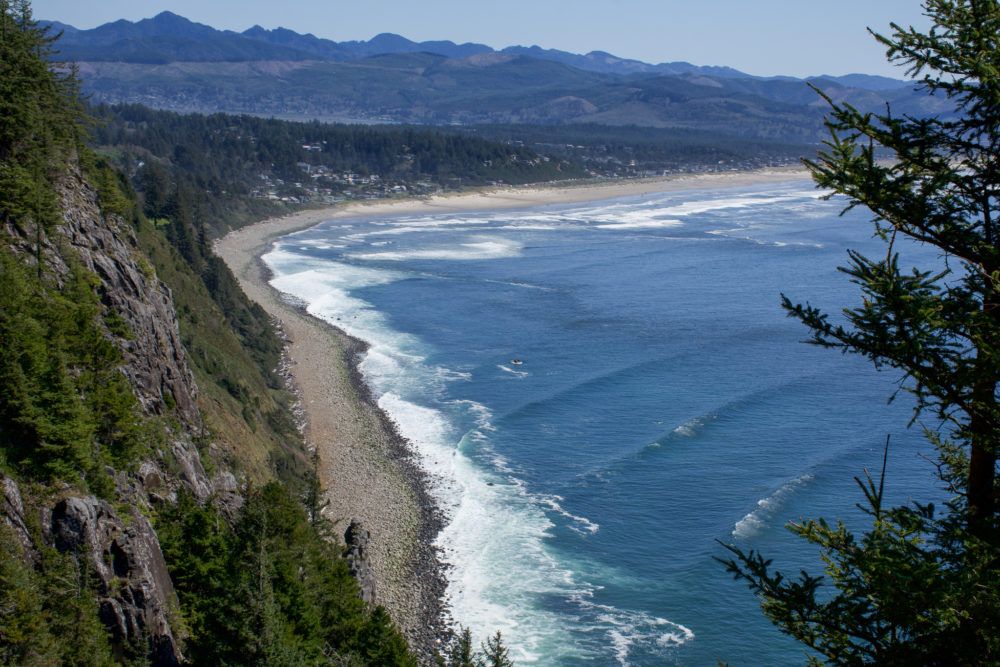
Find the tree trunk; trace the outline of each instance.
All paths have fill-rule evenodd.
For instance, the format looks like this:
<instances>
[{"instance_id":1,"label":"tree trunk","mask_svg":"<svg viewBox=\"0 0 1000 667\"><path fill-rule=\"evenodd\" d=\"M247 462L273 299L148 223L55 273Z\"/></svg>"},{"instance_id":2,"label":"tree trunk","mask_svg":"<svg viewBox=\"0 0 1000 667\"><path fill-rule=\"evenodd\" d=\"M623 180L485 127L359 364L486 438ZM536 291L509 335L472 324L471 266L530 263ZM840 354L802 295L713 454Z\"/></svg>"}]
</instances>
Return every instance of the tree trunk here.
<instances>
[{"instance_id":1,"label":"tree trunk","mask_svg":"<svg viewBox=\"0 0 1000 667\"><path fill-rule=\"evenodd\" d=\"M987 525L996 512L996 506L994 487L995 483L997 454L995 448L995 438L997 431L989 415L992 411L986 408L995 402L996 381L984 380L977 382L973 390L973 409L969 422L970 448L966 495L970 516L970 529L977 537L986 538Z\"/></svg>"},{"instance_id":2,"label":"tree trunk","mask_svg":"<svg viewBox=\"0 0 1000 667\"><path fill-rule=\"evenodd\" d=\"M980 445L973 444L970 453L970 464L968 478L967 500L971 513L973 522L978 525L995 514L994 484L996 457L996 453Z\"/></svg>"}]
</instances>

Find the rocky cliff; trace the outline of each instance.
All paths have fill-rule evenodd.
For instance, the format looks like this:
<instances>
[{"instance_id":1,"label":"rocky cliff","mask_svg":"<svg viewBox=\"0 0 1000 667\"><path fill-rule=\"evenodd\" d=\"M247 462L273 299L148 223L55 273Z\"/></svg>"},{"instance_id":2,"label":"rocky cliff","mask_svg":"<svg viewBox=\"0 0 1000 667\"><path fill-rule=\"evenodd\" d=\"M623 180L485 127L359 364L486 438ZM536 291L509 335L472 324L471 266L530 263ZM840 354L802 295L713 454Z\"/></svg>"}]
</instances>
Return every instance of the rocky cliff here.
<instances>
[{"instance_id":1,"label":"rocky cliff","mask_svg":"<svg viewBox=\"0 0 1000 667\"><path fill-rule=\"evenodd\" d=\"M74 169L59 184L63 222L59 229L73 256L101 279L100 290L104 305L118 313L126 321L131 336L115 338L124 356L123 369L147 413L162 415L173 412L186 430L192 431L200 427L200 417L195 400L198 392L194 377L186 361L170 291L154 274L149 262L139 253L135 235L129 224L116 214L105 215L98 206L97 194ZM64 264L62 251L51 253L53 261Z\"/></svg>"},{"instance_id":2,"label":"rocky cliff","mask_svg":"<svg viewBox=\"0 0 1000 667\"><path fill-rule=\"evenodd\" d=\"M0 664L317 664L417 664L384 610L361 601L349 567L322 520L305 508L302 497L321 498L315 471L289 408L293 397L274 372L283 347L264 311L249 302L224 264L211 254L201 180L184 169L154 171L155 189L135 171L137 162L129 148L100 155L86 145L91 124L74 69L51 66L56 38L32 19L29 2L5 3L0 11L4 75L0 107L0 386ZM181 137L171 143L170 155L190 148ZM366 557L359 544L354 564L363 571Z\"/></svg>"},{"instance_id":3,"label":"rocky cliff","mask_svg":"<svg viewBox=\"0 0 1000 667\"><path fill-rule=\"evenodd\" d=\"M92 497L67 497L45 512L43 526L47 540L62 552L71 552L85 558L98 580L97 592L100 618L111 630L117 644L134 643L148 637L150 659L157 665L175 665L184 660L170 623L178 615L178 604L156 533L147 518L134 507L123 517L108 503Z\"/></svg>"},{"instance_id":4,"label":"rocky cliff","mask_svg":"<svg viewBox=\"0 0 1000 667\"><path fill-rule=\"evenodd\" d=\"M238 504L239 487L233 474L224 470L209 480L192 438L203 429L197 403L198 388L185 357L170 291L159 281L138 247L131 226L119 216L103 214L98 204L98 196L74 167L58 184L62 215L61 225L47 234L27 233L12 224L4 228L10 247L29 262L41 260L58 281L68 276L73 263L94 273L103 309L117 313L125 326L106 332L123 354L120 371L125 375L146 415L169 416L168 444L132 472L107 470L114 482L118 508L92 495L79 495L68 489L53 498L51 494L26 499L16 479L0 476L0 489L3 493L0 517L13 531L28 561L37 561L39 548L54 547L60 552L74 554L95 576L100 618L111 631L115 644L122 646L146 642L154 664L171 665L184 662L173 624L178 616L177 600L155 530L144 513L156 504L172 499L183 486L201 501L217 491L232 504Z\"/></svg>"}]
</instances>

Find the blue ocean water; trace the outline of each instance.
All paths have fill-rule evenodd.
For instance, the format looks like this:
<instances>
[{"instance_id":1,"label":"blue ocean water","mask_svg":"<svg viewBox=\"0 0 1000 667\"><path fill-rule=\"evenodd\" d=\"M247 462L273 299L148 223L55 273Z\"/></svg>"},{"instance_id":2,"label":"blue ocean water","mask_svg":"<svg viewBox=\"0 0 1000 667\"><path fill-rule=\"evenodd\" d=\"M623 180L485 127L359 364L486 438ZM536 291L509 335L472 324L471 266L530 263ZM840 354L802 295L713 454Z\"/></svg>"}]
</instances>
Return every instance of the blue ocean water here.
<instances>
[{"instance_id":1,"label":"blue ocean water","mask_svg":"<svg viewBox=\"0 0 1000 667\"><path fill-rule=\"evenodd\" d=\"M284 238L265 257L277 288L307 303L310 311L371 344L360 369L383 407L413 444L449 522L438 539L449 565L448 602L454 618L481 639L501 629L519 665L706 665L721 660L743 665L803 664L805 652L762 617L756 599L713 558L728 555L717 541L761 550L790 573L821 569L815 553L783 527L799 517L841 517L858 524L856 475L881 469L883 445L891 433L886 483L891 502L933 493L931 467L916 455L930 450L916 429L907 430L912 404L904 393L889 405L897 376L875 372L869 361L802 344L808 333L779 307L779 294L825 307L835 318L842 307L860 302L857 290L837 268L849 247L871 254L884 253L863 210L839 216L843 201L823 199L808 181L738 188L678 191L591 203L522 210L335 220ZM934 261L933 252L911 246L902 260Z\"/></svg>"}]
</instances>

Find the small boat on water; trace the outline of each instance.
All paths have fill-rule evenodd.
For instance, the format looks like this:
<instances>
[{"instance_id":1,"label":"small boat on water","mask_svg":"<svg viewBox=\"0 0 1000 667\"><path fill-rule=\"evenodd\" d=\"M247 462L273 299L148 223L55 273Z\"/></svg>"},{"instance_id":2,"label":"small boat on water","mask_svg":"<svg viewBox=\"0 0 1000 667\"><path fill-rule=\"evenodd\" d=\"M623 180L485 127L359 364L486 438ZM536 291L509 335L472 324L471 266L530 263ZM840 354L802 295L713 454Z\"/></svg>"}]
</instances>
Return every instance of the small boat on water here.
<instances>
[{"instance_id":1,"label":"small boat on water","mask_svg":"<svg viewBox=\"0 0 1000 667\"><path fill-rule=\"evenodd\" d=\"M510 363L515 365L519 365L523 364L523 361L520 359L512 359Z\"/></svg>"}]
</instances>

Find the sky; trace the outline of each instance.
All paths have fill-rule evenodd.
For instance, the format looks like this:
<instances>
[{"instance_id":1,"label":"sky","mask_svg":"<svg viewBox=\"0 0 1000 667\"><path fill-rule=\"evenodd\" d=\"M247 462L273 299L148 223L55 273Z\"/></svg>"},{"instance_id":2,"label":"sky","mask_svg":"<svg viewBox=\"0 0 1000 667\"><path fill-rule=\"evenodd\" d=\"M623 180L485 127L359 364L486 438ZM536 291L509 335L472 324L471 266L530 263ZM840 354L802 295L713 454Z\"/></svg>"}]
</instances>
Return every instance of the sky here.
<instances>
[{"instance_id":1,"label":"sky","mask_svg":"<svg viewBox=\"0 0 1000 667\"><path fill-rule=\"evenodd\" d=\"M35 19L57 20L83 30L123 18L135 22L166 10L215 28L242 31L256 24L268 29L281 27L337 41L366 40L382 32L396 33L415 41L436 40L483 43L497 49L513 45L538 46L580 53L596 50L651 63L685 61L698 65L726 65L757 76L789 75L801 77L824 74L866 73L904 78L904 70L885 61L884 50L865 29L888 33L891 22L925 29L929 25L916 0L698 0L505 0L501 2L477 0L150 0L32 0Z\"/></svg>"}]
</instances>

